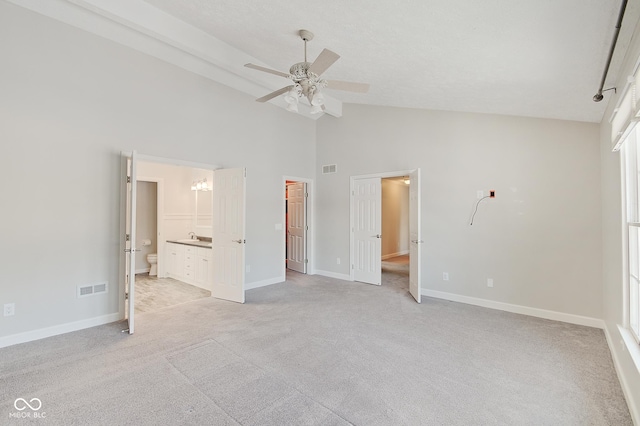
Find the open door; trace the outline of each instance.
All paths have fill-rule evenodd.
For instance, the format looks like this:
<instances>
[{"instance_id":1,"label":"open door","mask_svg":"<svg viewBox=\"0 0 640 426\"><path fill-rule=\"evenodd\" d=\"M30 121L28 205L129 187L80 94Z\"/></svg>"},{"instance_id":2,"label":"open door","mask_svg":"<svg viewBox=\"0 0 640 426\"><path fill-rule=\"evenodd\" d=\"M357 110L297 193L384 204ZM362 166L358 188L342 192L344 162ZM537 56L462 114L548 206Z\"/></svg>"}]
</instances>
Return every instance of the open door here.
<instances>
[{"instance_id":1,"label":"open door","mask_svg":"<svg viewBox=\"0 0 640 426\"><path fill-rule=\"evenodd\" d=\"M287 185L287 211L288 215L287 228L287 267L297 272L306 273L307 263L307 185L303 182L296 183Z\"/></svg>"},{"instance_id":2,"label":"open door","mask_svg":"<svg viewBox=\"0 0 640 426\"><path fill-rule=\"evenodd\" d=\"M353 199L353 256L354 280L370 284L381 285L381 209L381 178L355 179L352 195Z\"/></svg>"},{"instance_id":3,"label":"open door","mask_svg":"<svg viewBox=\"0 0 640 426\"><path fill-rule=\"evenodd\" d=\"M126 209L126 217L125 254L125 314L128 321L128 334L134 334L135 292L135 274L136 268L135 264L136 238L136 214L137 186L136 178L137 174L136 170L137 162L136 153L134 150L127 162L126 180L127 184Z\"/></svg>"},{"instance_id":4,"label":"open door","mask_svg":"<svg viewBox=\"0 0 640 426\"><path fill-rule=\"evenodd\" d=\"M245 169L220 169L214 171L213 202L213 236L212 240L213 258L213 279L212 296L218 298L241 303L245 302L244 291L245 235Z\"/></svg>"},{"instance_id":5,"label":"open door","mask_svg":"<svg viewBox=\"0 0 640 426\"><path fill-rule=\"evenodd\" d=\"M410 179L409 198L409 223L410 245L410 273L409 282L410 292L417 302L421 304L421 245L423 242L421 239L421 224L420 169L416 169L409 175Z\"/></svg>"}]
</instances>

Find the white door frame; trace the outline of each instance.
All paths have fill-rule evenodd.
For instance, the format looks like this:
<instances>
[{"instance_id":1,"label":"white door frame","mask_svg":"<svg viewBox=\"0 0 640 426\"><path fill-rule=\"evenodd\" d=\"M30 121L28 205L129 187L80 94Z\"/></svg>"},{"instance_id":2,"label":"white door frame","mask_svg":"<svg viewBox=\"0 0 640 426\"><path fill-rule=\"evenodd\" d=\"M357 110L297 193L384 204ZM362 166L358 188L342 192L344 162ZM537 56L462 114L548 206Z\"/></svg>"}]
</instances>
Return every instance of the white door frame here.
<instances>
[{"instance_id":1,"label":"white door frame","mask_svg":"<svg viewBox=\"0 0 640 426\"><path fill-rule=\"evenodd\" d=\"M143 177L139 176L136 180L139 182L149 182L157 184L156 190L157 202L156 211L157 213L156 218L157 224L156 233L157 257L157 277L165 277L165 265L164 261L165 247L166 240L164 238L164 231L163 227L164 219L164 178L148 177Z\"/></svg>"},{"instance_id":2,"label":"white door frame","mask_svg":"<svg viewBox=\"0 0 640 426\"><path fill-rule=\"evenodd\" d=\"M355 209L354 202L354 188L355 180L373 178L388 178L406 176L417 169L411 169L409 170L396 171L352 176L350 178L350 225L349 229L350 235L350 254L349 271L350 281L355 281L355 275L353 267L355 258L354 247L354 213Z\"/></svg>"},{"instance_id":3,"label":"white door frame","mask_svg":"<svg viewBox=\"0 0 640 426\"><path fill-rule=\"evenodd\" d=\"M307 184L307 192L309 195L307 199L307 224L308 228L307 235L307 259L309 260L307 266L307 275L312 275L316 274L315 267L315 252L314 250L315 244L314 205L315 192L314 179L291 176L283 176L281 189L282 199L282 211L281 216L283 220L282 227L282 234L281 241L282 241L280 258L282 262L282 279L286 281L286 266L285 261L287 256L286 249L286 201L286 181L293 181Z\"/></svg>"},{"instance_id":4,"label":"white door frame","mask_svg":"<svg viewBox=\"0 0 640 426\"><path fill-rule=\"evenodd\" d=\"M126 284L124 280L126 265L124 258L121 254L125 251L124 239L123 237L126 232L126 210L127 184L126 179L127 161L132 155L132 151L121 151L121 177L120 232L119 236L120 244L119 259L120 257L119 278L119 317L121 320L125 318L125 310L126 306L125 299ZM136 158L137 162L149 162L203 169L215 170L221 168L221 166L209 164L170 158L160 157L136 153Z\"/></svg>"}]
</instances>

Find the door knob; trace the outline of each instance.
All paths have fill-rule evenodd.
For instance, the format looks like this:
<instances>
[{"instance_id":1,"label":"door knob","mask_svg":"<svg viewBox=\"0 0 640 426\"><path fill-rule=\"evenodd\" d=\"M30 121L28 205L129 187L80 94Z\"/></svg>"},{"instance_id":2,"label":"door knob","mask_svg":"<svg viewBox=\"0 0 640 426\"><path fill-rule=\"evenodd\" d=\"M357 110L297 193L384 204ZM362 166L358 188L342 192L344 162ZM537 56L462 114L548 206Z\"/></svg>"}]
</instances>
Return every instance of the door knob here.
<instances>
[{"instance_id":1,"label":"door knob","mask_svg":"<svg viewBox=\"0 0 640 426\"><path fill-rule=\"evenodd\" d=\"M376 234L375 237L377 238L381 238L382 235L380 234Z\"/></svg>"},{"instance_id":2,"label":"door knob","mask_svg":"<svg viewBox=\"0 0 640 426\"><path fill-rule=\"evenodd\" d=\"M232 240L232 241L237 243L240 244L246 243L246 240L239 239L237 240Z\"/></svg>"}]
</instances>

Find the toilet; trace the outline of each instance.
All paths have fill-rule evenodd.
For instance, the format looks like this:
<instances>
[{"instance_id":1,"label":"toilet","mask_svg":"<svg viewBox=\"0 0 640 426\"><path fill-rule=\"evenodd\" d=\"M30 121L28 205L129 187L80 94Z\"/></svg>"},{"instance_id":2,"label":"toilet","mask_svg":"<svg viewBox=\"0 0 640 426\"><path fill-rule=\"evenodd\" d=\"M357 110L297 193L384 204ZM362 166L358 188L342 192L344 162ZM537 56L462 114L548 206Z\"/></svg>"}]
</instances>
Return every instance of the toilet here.
<instances>
[{"instance_id":1,"label":"toilet","mask_svg":"<svg viewBox=\"0 0 640 426\"><path fill-rule=\"evenodd\" d=\"M146 258L151 267L150 266L149 276L157 276L157 254L155 253L150 253L152 254L148 254Z\"/></svg>"}]
</instances>

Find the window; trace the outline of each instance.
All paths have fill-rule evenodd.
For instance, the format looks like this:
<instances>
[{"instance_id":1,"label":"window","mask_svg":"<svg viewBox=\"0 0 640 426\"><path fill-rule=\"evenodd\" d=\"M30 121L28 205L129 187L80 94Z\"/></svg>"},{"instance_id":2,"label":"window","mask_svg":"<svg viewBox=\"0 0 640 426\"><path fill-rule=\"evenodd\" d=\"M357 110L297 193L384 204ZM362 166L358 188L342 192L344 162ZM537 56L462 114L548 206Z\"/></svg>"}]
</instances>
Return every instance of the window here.
<instances>
[{"instance_id":1,"label":"window","mask_svg":"<svg viewBox=\"0 0 640 426\"><path fill-rule=\"evenodd\" d=\"M640 150L638 146L637 130L633 130L622 144L622 163L624 171L622 174L623 186L626 195L624 199L625 206L624 211L624 219L626 223L627 243L627 268L628 296L629 327L637 342L640 342L640 331L639 327L640 313Z\"/></svg>"}]
</instances>

